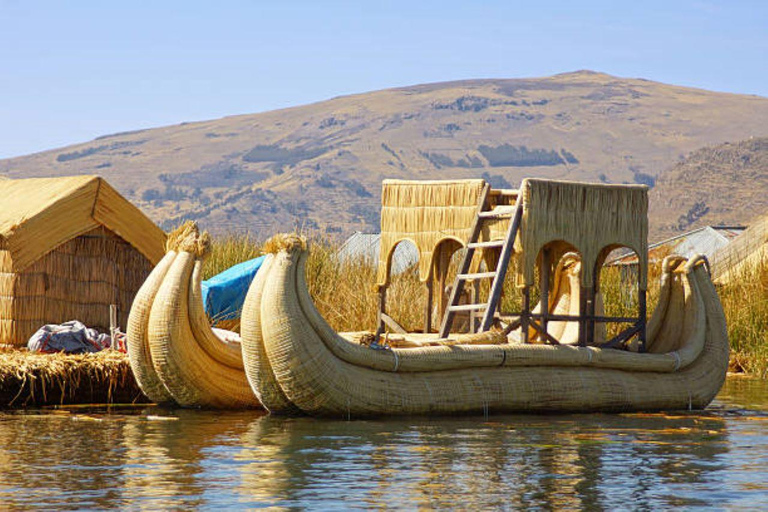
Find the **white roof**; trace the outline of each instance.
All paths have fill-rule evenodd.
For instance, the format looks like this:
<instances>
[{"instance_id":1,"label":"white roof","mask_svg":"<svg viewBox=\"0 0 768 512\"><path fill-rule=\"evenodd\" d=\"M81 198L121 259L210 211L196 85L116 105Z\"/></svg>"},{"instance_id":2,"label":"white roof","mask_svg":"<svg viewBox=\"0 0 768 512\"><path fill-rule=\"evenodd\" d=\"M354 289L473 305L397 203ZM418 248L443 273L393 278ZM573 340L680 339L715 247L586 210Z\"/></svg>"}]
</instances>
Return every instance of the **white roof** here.
<instances>
[{"instance_id":1,"label":"white roof","mask_svg":"<svg viewBox=\"0 0 768 512\"><path fill-rule=\"evenodd\" d=\"M747 228L741 226L707 226L687 232L649 246L649 254L653 260L654 253L675 254L689 259L696 254L702 254L711 259L719 250L727 245ZM633 265L638 262L633 252L627 250L610 259L607 265Z\"/></svg>"},{"instance_id":2,"label":"white roof","mask_svg":"<svg viewBox=\"0 0 768 512\"><path fill-rule=\"evenodd\" d=\"M364 259L374 265L378 264L380 247L380 233L369 233L355 232L347 239L339 250L337 254L341 261L357 259ZM419 262L419 254L415 245L407 241L403 241L396 247L392 257L391 273L394 275L401 273Z\"/></svg>"}]
</instances>

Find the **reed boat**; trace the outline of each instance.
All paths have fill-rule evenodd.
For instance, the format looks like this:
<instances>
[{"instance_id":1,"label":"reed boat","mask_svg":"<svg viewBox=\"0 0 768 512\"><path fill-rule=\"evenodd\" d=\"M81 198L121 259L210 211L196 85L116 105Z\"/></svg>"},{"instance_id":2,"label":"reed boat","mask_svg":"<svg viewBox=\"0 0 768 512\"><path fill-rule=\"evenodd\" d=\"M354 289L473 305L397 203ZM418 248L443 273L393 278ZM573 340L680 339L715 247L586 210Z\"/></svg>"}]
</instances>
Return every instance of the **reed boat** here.
<instances>
[{"instance_id":1,"label":"reed boat","mask_svg":"<svg viewBox=\"0 0 768 512\"><path fill-rule=\"evenodd\" d=\"M253 282L244 305L241 324L243 367L254 392L264 407L274 414L303 414L349 418L391 415L590 411L643 411L705 408L723 385L727 370L729 347L723 311L704 258L668 257L663 264L658 304L647 322L645 307L647 283L647 188L640 186L609 186L525 179L507 206L492 198L490 187L479 179L459 182L384 182L380 268L380 324L373 336L380 342L398 323L385 313L386 289L392 248L402 239L414 240L421 254L420 270L429 290L446 275L441 263L448 260L439 247L467 247L450 298L445 304L440 332L431 332L428 318L422 335L397 334L413 343L409 347L367 346L334 331L319 313L308 292L305 269L308 254L305 240L295 235L281 235L271 241L272 250ZM600 308L599 271L611 250L626 246L638 253L638 317L630 318L605 317ZM499 285L513 256L524 303L516 321L498 328ZM489 296L475 304L459 304L462 280L491 278ZM477 332L451 333L451 317L460 311L485 309L475 322ZM631 323L628 328L608 341L603 327L611 321ZM537 280L542 288L539 306L530 307L530 290ZM490 261L493 271L478 269L477 262ZM578 270L567 259L578 254ZM495 222L490 228L483 219Z\"/></svg>"},{"instance_id":2,"label":"reed boat","mask_svg":"<svg viewBox=\"0 0 768 512\"><path fill-rule=\"evenodd\" d=\"M203 263L211 242L206 232L201 234L194 223L188 222L170 234L166 243L166 254L153 270L136 295L128 319L127 346L130 364L138 385L144 394L155 403L187 407L233 409L259 408L260 404L250 387L244 369L240 343L220 339L212 330L204 310L201 287Z\"/></svg>"}]
</instances>

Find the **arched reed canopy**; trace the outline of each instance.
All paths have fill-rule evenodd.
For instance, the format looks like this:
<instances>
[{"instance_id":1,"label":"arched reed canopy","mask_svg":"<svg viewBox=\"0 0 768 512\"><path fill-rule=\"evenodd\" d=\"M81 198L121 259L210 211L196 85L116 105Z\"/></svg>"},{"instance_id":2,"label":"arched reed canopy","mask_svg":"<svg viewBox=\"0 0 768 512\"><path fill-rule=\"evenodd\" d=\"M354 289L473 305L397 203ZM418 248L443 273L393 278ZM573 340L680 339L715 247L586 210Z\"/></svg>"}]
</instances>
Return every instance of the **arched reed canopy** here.
<instances>
[{"instance_id":1,"label":"arched reed canopy","mask_svg":"<svg viewBox=\"0 0 768 512\"><path fill-rule=\"evenodd\" d=\"M455 250L452 244L444 243L451 239L463 247L468 239L477 213L481 195L487 183L482 179L435 181L384 180L382 188L381 232L377 284L381 287L389 285L391 254L397 244L403 240L411 240L419 250L419 278L424 283L429 279L432 269L441 256L440 247ZM509 219L502 219L489 224L483 231L480 240L489 241L503 238L509 224Z\"/></svg>"},{"instance_id":2,"label":"arched reed canopy","mask_svg":"<svg viewBox=\"0 0 768 512\"><path fill-rule=\"evenodd\" d=\"M0 180L0 344L23 345L35 330L46 323L59 323L77 318L92 327L109 328L109 304L117 304L120 325L124 327L135 292L164 253L165 233L99 176L76 176L72 177Z\"/></svg>"},{"instance_id":3,"label":"arched reed canopy","mask_svg":"<svg viewBox=\"0 0 768 512\"><path fill-rule=\"evenodd\" d=\"M519 242L522 246L518 252L520 259L518 274L521 282L527 286L534 285L536 261L540 249L549 244L563 242L563 253L575 248L580 254L582 259L581 283L584 288L592 288L595 275L610 249L617 247L629 247L639 256L639 284L642 290L647 289L648 222L647 217L648 204L647 187L643 185L607 185L536 179L524 179L521 186L523 202L523 212Z\"/></svg>"}]
</instances>

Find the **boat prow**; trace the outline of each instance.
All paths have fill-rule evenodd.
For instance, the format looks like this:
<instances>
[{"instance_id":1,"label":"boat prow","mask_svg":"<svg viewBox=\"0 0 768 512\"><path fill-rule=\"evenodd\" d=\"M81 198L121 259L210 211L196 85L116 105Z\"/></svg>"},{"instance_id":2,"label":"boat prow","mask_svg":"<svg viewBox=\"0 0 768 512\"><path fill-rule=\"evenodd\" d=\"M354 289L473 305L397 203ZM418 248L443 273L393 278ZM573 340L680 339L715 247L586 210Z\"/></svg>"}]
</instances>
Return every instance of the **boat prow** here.
<instances>
[{"instance_id":1,"label":"boat prow","mask_svg":"<svg viewBox=\"0 0 768 512\"><path fill-rule=\"evenodd\" d=\"M244 371L240 345L221 341L210 327L203 306L201 288L203 258L208 248L209 240L206 234L200 234L194 223L186 223L169 235L167 254L146 280L134 301L129 318L127 334L130 363L139 386L149 399L157 403L204 408L240 409L261 407L258 400L251 390Z\"/></svg>"}]
</instances>

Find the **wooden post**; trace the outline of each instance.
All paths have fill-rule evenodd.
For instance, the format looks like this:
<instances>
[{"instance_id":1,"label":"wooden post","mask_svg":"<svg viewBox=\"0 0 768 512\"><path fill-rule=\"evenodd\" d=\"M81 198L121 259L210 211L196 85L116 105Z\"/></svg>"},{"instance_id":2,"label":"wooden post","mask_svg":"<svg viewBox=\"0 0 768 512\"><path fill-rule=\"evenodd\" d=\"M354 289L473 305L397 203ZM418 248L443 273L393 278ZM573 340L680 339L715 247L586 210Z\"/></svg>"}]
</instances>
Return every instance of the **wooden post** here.
<instances>
[{"instance_id":1,"label":"wooden post","mask_svg":"<svg viewBox=\"0 0 768 512\"><path fill-rule=\"evenodd\" d=\"M529 336L530 306L530 289L528 285L524 285L522 292L523 296L523 301L521 315L521 329L522 339L523 343L529 343Z\"/></svg>"},{"instance_id":2,"label":"wooden post","mask_svg":"<svg viewBox=\"0 0 768 512\"><path fill-rule=\"evenodd\" d=\"M433 298L433 273L430 273L430 275L426 282L426 304L424 322L424 333L430 333L432 329L432 325L431 320L432 320Z\"/></svg>"},{"instance_id":3,"label":"wooden post","mask_svg":"<svg viewBox=\"0 0 768 512\"><path fill-rule=\"evenodd\" d=\"M599 291L600 280L599 280L602 267L595 264L593 274L592 285L588 299L589 299L588 306L588 316L587 320L588 324L587 337L589 343L596 344L595 333L596 302Z\"/></svg>"},{"instance_id":4,"label":"wooden post","mask_svg":"<svg viewBox=\"0 0 768 512\"><path fill-rule=\"evenodd\" d=\"M474 303L479 303L480 301L481 289L480 291L481 284L480 280L475 280L473 283L473 289L474 297L472 301ZM472 311L473 316L472 319L472 328L471 332L474 333L478 332L479 322L482 321L482 316L478 315L476 311Z\"/></svg>"},{"instance_id":5,"label":"wooden post","mask_svg":"<svg viewBox=\"0 0 768 512\"><path fill-rule=\"evenodd\" d=\"M383 316L385 314L386 302L386 297L387 285L384 285L379 288L379 310L377 316L377 320L378 324L376 334L376 338L381 336L385 329L385 322Z\"/></svg>"},{"instance_id":6,"label":"wooden post","mask_svg":"<svg viewBox=\"0 0 768 512\"><path fill-rule=\"evenodd\" d=\"M446 293L446 287L448 270L450 259L445 248L441 246L439 250L440 251L436 260L436 270L437 278L436 282L437 292L438 316L440 319L444 318L449 298Z\"/></svg>"},{"instance_id":7,"label":"wooden post","mask_svg":"<svg viewBox=\"0 0 768 512\"><path fill-rule=\"evenodd\" d=\"M542 313L541 322L542 329L546 336L548 332L549 296L549 291L550 257L550 249L545 248L542 253L542 258L540 272L540 291L541 315Z\"/></svg>"},{"instance_id":8,"label":"wooden post","mask_svg":"<svg viewBox=\"0 0 768 512\"><path fill-rule=\"evenodd\" d=\"M595 343L595 301L596 295L595 288L593 287L588 289L587 306L587 316L586 320L587 330L587 343Z\"/></svg>"},{"instance_id":9,"label":"wooden post","mask_svg":"<svg viewBox=\"0 0 768 512\"><path fill-rule=\"evenodd\" d=\"M119 328L118 325L117 304L110 304L109 309L110 331L110 349L115 350L119 349L118 332Z\"/></svg>"},{"instance_id":10,"label":"wooden post","mask_svg":"<svg viewBox=\"0 0 768 512\"><path fill-rule=\"evenodd\" d=\"M640 329L638 334L639 344L638 352L646 352L646 332L647 302L646 304L647 296L647 291L639 288L639 315Z\"/></svg>"},{"instance_id":11,"label":"wooden post","mask_svg":"<svg viewBox=\"0 0 768 512\"><path fill-rule=\"evenodd\" d=\"M579 346L587 346L587 328L586 319L588 312L587 301L588 289L580 284L579 323L579 333L578 342Z\"/></svg>"}]
</instances>

